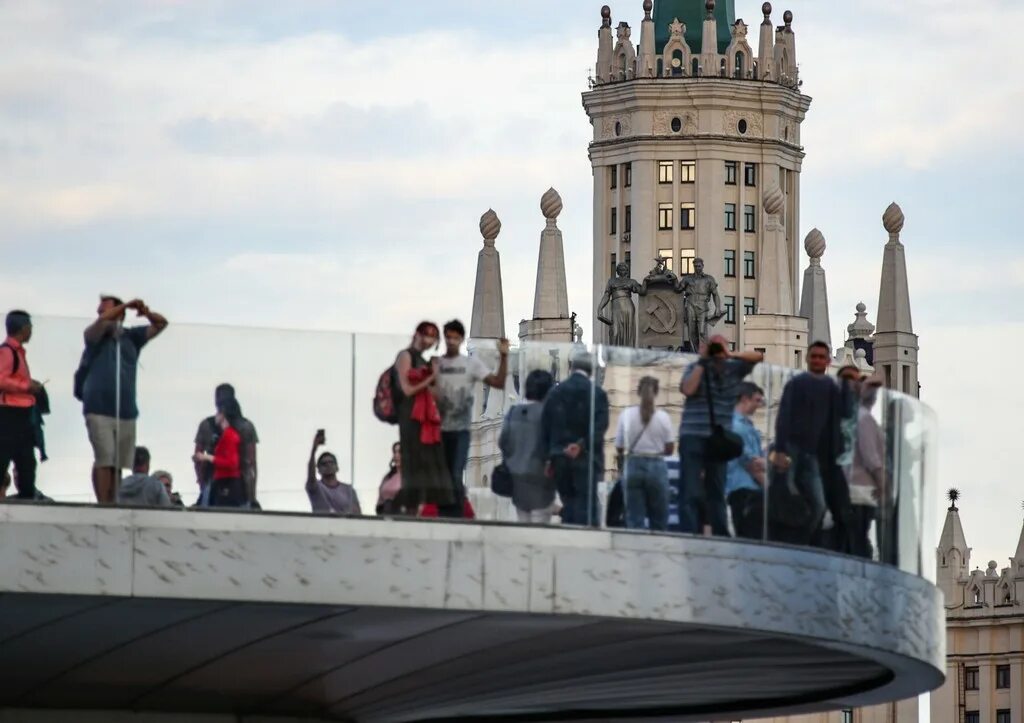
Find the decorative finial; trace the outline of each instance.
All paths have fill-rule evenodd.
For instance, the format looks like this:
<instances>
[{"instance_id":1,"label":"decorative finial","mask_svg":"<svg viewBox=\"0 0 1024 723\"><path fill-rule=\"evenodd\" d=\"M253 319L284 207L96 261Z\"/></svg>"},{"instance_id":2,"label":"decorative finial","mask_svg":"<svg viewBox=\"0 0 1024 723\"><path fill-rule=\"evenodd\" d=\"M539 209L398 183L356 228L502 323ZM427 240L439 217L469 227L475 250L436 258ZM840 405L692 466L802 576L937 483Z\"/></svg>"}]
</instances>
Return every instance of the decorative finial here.
<instances>
[{"instance_id":1,"label":"decorative finial","mask_svg":"<svg viewBox=\"0 0 1024 723\"><path fill-rule=\"evenodd\" d=\"M826 249L826 241L820 229L814 228L808 234L805 239L804 246L809 257L813 260L819 260L823 255Z\"/></svg>"},{"instance_id":2,"label":"decorative finial","mask_svg":"<svg viewBox=\"0 0 1024 723\"><path fill-rule=\"evenodd\" d=\"M951 504L948 511L954 511L958 510L956 502L960 499L961 495L960 491L956 488L951 488L947 493L947 497Z\"/></svg>"},{"instance_id":3,"label":"decorative finial","mask_svg":"<svg viewBox=\"0 0 1024 723\"><path fill-rule=\"evenodd\" d=\"M706 0L705 6L707 11L707 19L713 19L714 10L716 5L715 0Z\"/></svg>"},{"instance_id":4,"label":"decorative finial","mask_svg":"<svg viewBox=\"0 0 1024 723\"><path fill-rule=\"evenodd\" d=\"M497 215L493 209L490 209L481 216L479 227L484 240L492 242L496 239L500 232L501 228L501 223Z\"/></svg>"},{"instance_id":5,"label":"decorative finial","mask_svg":"<svg viewBox=\"0 0 1024 723\"><path fill-rule=\"evenodd\" d=\"M557 218L563 208L562 200L558 192L554 188L549 188L543 195L540 202L541 211L545 218L553 220Z\"/></svg>"},{"instance_id":6,"label":"decorative finial","mask_svg":"<svg viewBox=\"0 0 1024 723\"><path fill-rule=\"evenodd\" d=\"M611 27L611 9L608 5L604 5L601 9L602 27Z\"/></svg>"},{"instance_id":7,"label":"decorative finial","mask_svg":"<svg viewBox=\"0 0 1024 723\"><path fill-rule=\"evenodd\" d=\"M644 0L643 4L643 8L645 13L645 20L651 19L651 12L653 8L653 0Z\"/></svg>"},{"instance_id":8,"label":"decorative finial","mask_svg":"<svg viewBox=\"0 0 1024 723\"><path fill-rule=\"evenodd\" d=\"M856 306L856 310L858 314L862 314L866 313L867 308L865 302L859 302Z\"/></svg>"},{"instance_id":9,"label":"decorative finial","mask_svg":"<svg viewBox=\"0 0 1024 723\"><path fill-rule=\"evenodd\" d=\"M763 205L765 212L771 215L778 215L783 209L785 199L782 190L776 182L772 182L769 187L765 189L763 197Z\"/></svg>"},{"instance_id":10,"label":"decorative finial","mask_svg":"<svg viewBox=\"0 0 1024 723\"><path fill-rule=\"evenodd\" d=\"M793 19L793 13L789 10L784 12L783 18L787 31L791 30L791 26Z\"/></svg>"},{"instance_id":11,"label":"decorative finial","mask_svg":"<svg viewBox=\"0 0 1024 723\"><path fill-rule=\"evenodd\" d=\"M680 22L678 18L674 18L672 22L669 26L670 32L670 36L674 38L682 35L685 30L685 25Z\"/></svg>"},{"instance_id":12,"label":"decorative finial","mask_svg":"<svg viewBox=\"0 0 1024 723\"><path fill-rule=\"evenodd\" d=\"M766 23L767 21L770 25L770 16L773 10L772 6L770 2L764 2L762 6L762 12Z\"/></svg>"},{"instance_id":13,"label":"decorative finial","mask_svg":"<svg viewBox=\"0 0 1024 723\"><path fill-rule=\"evenodd\" d=\"M900 206L894 202L889 205L882 217L884 229L889 233L890 237L895 237L900 233L904 225L905 217Z\"/></svg>"}]
</instances>

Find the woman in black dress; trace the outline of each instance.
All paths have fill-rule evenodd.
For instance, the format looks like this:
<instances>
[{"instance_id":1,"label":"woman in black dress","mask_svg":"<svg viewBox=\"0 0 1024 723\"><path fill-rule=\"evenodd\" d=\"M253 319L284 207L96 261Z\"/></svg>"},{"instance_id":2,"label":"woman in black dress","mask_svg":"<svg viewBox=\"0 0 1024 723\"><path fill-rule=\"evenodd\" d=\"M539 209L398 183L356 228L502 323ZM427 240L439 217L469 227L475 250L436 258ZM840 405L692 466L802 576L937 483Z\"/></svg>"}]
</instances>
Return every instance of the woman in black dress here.
<instances>
[{"instance_id":1,"label":"woman in black dress","mask_svg":"<svg viewBox=\"0 0 1024 723\"><path fill-rule=\"evenodd\" d=\"M430 503L437 504L441 517L461 517L460 507L456 501L440 438L440 417L436 417L436 431L432 419L425 419L424 408L430 408L436 414L432 393L436 375L422 353L437 346L440 334L437 325L431 322L422 322L418 327L409 347L398 354L395 364L402 395L398 405L402 479L402 487L397 499L397 504L413 513L422 505Z\"/></svg>"}]
</instances>

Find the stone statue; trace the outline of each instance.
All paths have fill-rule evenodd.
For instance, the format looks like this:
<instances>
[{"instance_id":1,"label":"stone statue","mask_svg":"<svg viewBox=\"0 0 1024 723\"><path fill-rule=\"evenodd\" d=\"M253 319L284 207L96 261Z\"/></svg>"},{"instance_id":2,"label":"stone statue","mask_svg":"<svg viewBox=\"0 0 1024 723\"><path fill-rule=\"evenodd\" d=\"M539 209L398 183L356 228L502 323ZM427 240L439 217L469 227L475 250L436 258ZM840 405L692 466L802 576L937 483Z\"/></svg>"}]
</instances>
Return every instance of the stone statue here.
<instances>
[{"instance_id":1,"label":"stone statue","mask_svg":"<svg viewBox=\"0 0 1024 723\"><path fill-rule=\"evenodd\" d=\"M644 297L647 288L629 277L629 267L624 263L619 263L616 267L616 276L610 279L598 306L597 313L598 320L611 327L608 343L614 346L636 347L636 315L632 295L635 293ZM610 305L610 311L607 316L603 310Z\"/></svg>"},{"instance_id":2,"label":"stone statue","mask_svg":"<svg viewBox=\"0 0 1024 723\"><path fill-rule=\"evenodd\" d=\"M644 298L640 302L638 312L638 331L637 340L639 348L652 349L676 349L679 345L679 341L683 333L679 310L680 304L679 293L676 289L679 280L673 272L667 268L667 259L659 257L654 259L654 267L643 281L642 287L645 292Z\"/></svg>"},{"instance_id":3,"label":"stone statue","mask_svg":"<svg viewBox=\"0 0 1024 723\"><path fill-rule=\"evenodd\" d=\"M676 291L684 294L683 308L685 329L692 351L698 351L702 342L706 342L709 336L709 329L725 316L725 311L720 298L716 280L703 272L704 264L703 259L697 258L694 261L694 273L682 276L677 283ZM710 313L709 303L712 299L715 304L715 315Z\"/></svg>"},{"instance_id":4,"label":"stone statue","mask_svg":"<svg viewBox=\"0 0 1024 723\"><path fill-rule=\"evenodd\" d=\"M667 268L667 259L663 257L658 257L654 259L655 267L649 274L645 281L666 281L674 284L678 284L678 279L673 272Z\"/></svg>"}]
</instances>

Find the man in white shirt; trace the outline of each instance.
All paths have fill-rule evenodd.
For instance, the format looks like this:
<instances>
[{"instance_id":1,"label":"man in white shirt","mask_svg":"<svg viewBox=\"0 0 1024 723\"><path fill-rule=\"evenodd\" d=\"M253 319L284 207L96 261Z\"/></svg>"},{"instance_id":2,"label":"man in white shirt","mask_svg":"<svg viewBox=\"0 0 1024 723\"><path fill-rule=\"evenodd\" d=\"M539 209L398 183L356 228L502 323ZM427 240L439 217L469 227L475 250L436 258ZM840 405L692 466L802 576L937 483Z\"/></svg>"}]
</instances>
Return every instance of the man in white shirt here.
<instances>
[{"instance_id":1,"label":"man in white shirt","mask_svg":"<svg viewBox=\"0 0 1024 723\"><path fill-rule=\"evenodd\" d=\"M462 354L461 350L465 337L465 328L459 320L453 320L444 325L443 331L446 348L446 354L434 360L437 383L435 394L437 405L441 416L442 442L453 485L455 503L438 512L444 517L462 517L464 492L463 477L468 458L471 425L474 403L474 394L478 385L482 384L495 389L504 389L508 370L509 341L503 339L497 344L500 357L498 370L492 373L481 359Z\"/></svg>"},{"instance_id":2,"label":"man in white shirt","mask_svg":"<svg viewBox=\"0 0 1024 723\"><path fill-rule=\"evenodd\" d=\"M668 414L654 405L659 391L659 381L652 377L643 377L637 387L642 404L626 409L619 417L615 443L620 461L626 510L626 524L628 529L643 529L648 526L655 531L667 530L669 505L668 471L665 456L673 454L675 431Z\"/></svg>"}]
</instances>

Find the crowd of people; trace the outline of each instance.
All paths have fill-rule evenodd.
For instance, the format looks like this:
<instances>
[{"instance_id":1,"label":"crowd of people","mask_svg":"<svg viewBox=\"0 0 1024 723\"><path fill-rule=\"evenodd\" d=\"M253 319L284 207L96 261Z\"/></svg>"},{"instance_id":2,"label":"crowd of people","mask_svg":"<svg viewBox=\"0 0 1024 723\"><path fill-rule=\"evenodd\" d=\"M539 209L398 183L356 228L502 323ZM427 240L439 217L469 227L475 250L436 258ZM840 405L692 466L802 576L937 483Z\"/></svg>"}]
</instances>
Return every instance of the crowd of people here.
<instances>
[{"instance_id":1,"label":"crowd of people","mask_svg":"<svg viewBox=\"0 0 1024 723\"><path fill-rule=\"evenodd\" d=\"M626 528L763 539L821 546L870 558L874 552L868 534L888 496L885 438L872 412L882 381L851 364L830 376L831 351L827 344L815 341L807 352L807 370L786 383L775 420L774 439L768 450L752 418L764 404L764 392L747 378L764 357L758 352L730 352L725 338L713 336L683 373L678 386L685 399L678 427L658 404L662 383L652 375L639 379L637 404L622 411L614 434L623 522ZM455 319L442 326L423 321L384 377L385 417L399 427L374 510L379 515L413 515L454 519L474 516L464 485L476 394L484 388L504 389L509 375L507 339L498 342L496 367L463 352L466 331ZM558 383L550 371L535 369L525 379L522 401L507 410L498 441L503 461L493 473L492 489L511 500L521 523L549 524L557 513L563 524L600 527L599 488L605 477L605 441L609 426L608 396L595 379L592 356L581 352L569 359L569 374ZM97 502L159 506L185 506L167 471L150 472L150 451L136 444L136 376L141 351L167 327L167 320L140 301L103 295L94 322L84 330L84 348L74 380L94 458L92 480ZM6 314L6 339L0 348L0 496L12 481L21 500L39 499L35 478L37 448L45 455L38 419L46 387L31 375L26 349L33 334L30 314L17 309ZM199 491L194 506L257 508L257 428L244 416L233 386L221 383L214 391L214 413L200 421L194 440L193 464ZM338 459L323 447L327 439L322 429L315 433L308 462L305 488L312 512L360 515L364 512L353 486L338 479ZM679 476L674 490L669 481L669 463L678 448ZM148 323L128 328L124 322L129 310ZM678 523L668 522L674 498ZM443 343L443 354L427 357Z\"/></svg>"}]
</instances>

